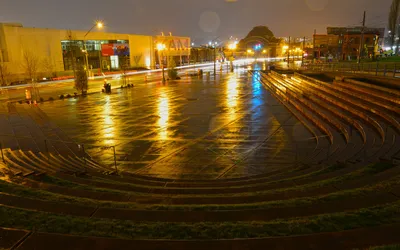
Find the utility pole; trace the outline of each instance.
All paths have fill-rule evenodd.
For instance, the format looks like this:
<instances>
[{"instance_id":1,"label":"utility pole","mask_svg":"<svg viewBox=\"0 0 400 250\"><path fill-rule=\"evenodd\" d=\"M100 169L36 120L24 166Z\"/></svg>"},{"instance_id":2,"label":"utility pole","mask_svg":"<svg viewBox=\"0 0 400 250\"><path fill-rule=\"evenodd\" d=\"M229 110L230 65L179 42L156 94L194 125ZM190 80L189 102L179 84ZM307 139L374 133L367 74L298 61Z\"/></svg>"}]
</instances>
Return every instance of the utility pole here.
<instances>
[{"instance_id":1,"label":"utility pole","mask_svg":"<svg viewBox=\"0 0 400 250\"><path fill-rule=\"evenodd\" d=\"M288 53L288 67L289 69L290 61L290 37L289 35L289 40Z\"/></svg>"},{"instance_id":2,"label":"utility pole","mask_svg":"<svg viewBox=\"0 0 400 250\"><path fill-rule=\"evenodd\" d=\"M316 34L317 30L315 29L314 28L313 42L313 60L315 57L315 44Z\"/></svg>"},{"instance_id":3,"label":"utility pole","mask_svg":"<svg viewBox=\"0 0 400 250\"><path fill-rule=\"evenodd\" d=\"M361 32L361 37L359 51L358 60L358 64L360 64L362 56L363 56L364 39L365 28L366 16L366 11L364 11L363 20L363 24Z\"/></svg>"},{"instance_id":4,"label":"utility pole","mask_svg":"<svg viewBox=\"0 0 400 250\"><path fill-rule=\"evenodd\" d=\"M214 46L214 77L216 77L216 46Z\"/></svg>"},{"instance_id":5,"label":"utility pole","mask_svg":"<svg viewBox=\"0 0 400 250\"><path fill-rule=\"evenodd\" d=\"M302 52L301 53L302 57L302 61L301 66L303 66L304 62L304 56L305 42L306 37L304 37L303 40Z\"/></svg>"}]
</instances>

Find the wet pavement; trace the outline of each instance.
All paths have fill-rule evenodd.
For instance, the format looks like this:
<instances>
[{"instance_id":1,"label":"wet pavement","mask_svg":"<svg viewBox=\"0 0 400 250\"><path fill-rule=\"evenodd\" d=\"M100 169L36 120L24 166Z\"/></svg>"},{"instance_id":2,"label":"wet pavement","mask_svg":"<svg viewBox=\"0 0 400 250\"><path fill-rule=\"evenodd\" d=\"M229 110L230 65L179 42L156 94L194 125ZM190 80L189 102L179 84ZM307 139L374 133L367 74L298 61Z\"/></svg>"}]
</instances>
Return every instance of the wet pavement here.
<instances>
[{"instance_id":1,"label":"wet pavement","mask_svg":"<svg viewBox=\"0 0 400 250\"><path fill-rule=\"evenodd\" d=\"M159 82L138 85L134 88L117 90L111 95L97 94L82 98L43 103L40 107L62 130L77 142L85 145L86 150L94 159L113 168L114 164L113 146L115 146L118 169L136 173L155 176L177 178L218 178L242 176L265 173L293 165L299 155L311 154L316 145L312 136L296 118L268 92L256 78L247 73L247 69L237 69L235 73L219 72L217 78L184 77L180 80L163 84Z\"/></svg>"}]
</instances>

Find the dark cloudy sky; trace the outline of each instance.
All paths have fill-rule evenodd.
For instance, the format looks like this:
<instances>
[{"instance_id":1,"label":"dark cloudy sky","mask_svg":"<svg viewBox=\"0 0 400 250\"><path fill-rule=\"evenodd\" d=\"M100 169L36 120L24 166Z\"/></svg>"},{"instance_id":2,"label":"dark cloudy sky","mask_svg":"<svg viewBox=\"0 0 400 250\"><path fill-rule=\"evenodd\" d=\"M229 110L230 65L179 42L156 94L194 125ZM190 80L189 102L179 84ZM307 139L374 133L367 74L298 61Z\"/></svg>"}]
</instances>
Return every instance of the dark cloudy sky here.
<instances>
[{"instance_id":1,"label":"dark cloudy sky","mask_svg":"<svg viewBox=\"0 0 400 250\"><path fill-rule=\"evenodd\" d=\"M226 40L229 36L244 37L254 25L267 25L278 36L311 36L315 27L320 34L326 31L325 26L352 26L361 24L363 10L367 10L367 25L375 27L386 27L388 11L392 0L67 0L0 0L0 22L21 22L26 26L68 29L89 29L94 19L102 19L106 21L108 32L133 33L155 35L161 31L172 32L176 35L190 36L198 43L217 37Z\"/></svg>"}]
</instances>

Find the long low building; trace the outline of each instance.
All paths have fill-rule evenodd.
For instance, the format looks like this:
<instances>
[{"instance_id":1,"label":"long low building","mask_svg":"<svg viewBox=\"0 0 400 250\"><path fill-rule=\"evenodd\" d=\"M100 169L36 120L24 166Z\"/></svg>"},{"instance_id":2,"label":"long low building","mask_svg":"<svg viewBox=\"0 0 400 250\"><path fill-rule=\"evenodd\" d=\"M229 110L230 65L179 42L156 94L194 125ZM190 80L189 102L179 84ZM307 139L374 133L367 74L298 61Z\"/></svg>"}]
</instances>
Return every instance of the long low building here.
<instances>
[{"instance_id":1,"label":"long low building","mask_svg":"<svg viewBox=\"0 0 400 250\"><path fill-rule=\"evenodd\" d=\"M162 61L166 63L166 58L172 57L176 59L177 64L189 61L190 51L190 38L173 36L152 36L129 34L110 33L95 31L90 32L78 30L64 30L41 28L26 27L18 23L0 23L0 76L6 70L10 81L14 80L29 79L34 72L39 77L49 77L73 75L73 71L77 62L84 62L85 67L91 75L122 69L156 68ZM162 53L158 52L161 43L163 49Z\"/></svg>"}]
</instances>

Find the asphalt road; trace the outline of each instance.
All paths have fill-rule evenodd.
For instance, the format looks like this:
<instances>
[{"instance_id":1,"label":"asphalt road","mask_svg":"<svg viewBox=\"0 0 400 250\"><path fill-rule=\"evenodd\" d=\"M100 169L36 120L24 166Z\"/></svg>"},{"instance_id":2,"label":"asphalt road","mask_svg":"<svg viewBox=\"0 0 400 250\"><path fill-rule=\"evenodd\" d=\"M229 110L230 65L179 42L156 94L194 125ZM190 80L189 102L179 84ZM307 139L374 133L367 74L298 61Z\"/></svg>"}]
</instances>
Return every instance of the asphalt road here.
<instances>
[{"instance_id":1,"label":"asphalt road","mask_svg":"<svg viewBox=\"0 0 400 250\"><path fill-rule=\"evenodd\" d=\"M74 84L70 79L69 81L59 82L51 83L53 82L45 82L38 85L40 95L44 100L48 100L51 97L57 100L61 94L68 94L72 95L77 92L74 88ZM29 86L16 86L9 88L0 88L0 102L9 101L14 101L25 100L25 90L32 88ZM134 84L142 84L154 82L161 81L162 77L162 72L138 73L140 74L129 75L127 82ZM99 78L94 80L89 80L89 93L100 92L103 87L104 82L104 78ZM208 65L195 68L197 69L191 68L179 69L180 75L184 75L188 72L193 72L198 69L202 69L205 71L209 71L213 69L213 66ZM111 83L113 88L120 87L122 82L118 74L114 76L107 76L107 82ZM147 81L144 80L146 75ZM167 75L167 72L164 74Z\"/></svg>"}]
</instances>

